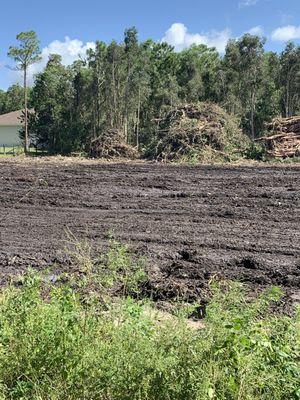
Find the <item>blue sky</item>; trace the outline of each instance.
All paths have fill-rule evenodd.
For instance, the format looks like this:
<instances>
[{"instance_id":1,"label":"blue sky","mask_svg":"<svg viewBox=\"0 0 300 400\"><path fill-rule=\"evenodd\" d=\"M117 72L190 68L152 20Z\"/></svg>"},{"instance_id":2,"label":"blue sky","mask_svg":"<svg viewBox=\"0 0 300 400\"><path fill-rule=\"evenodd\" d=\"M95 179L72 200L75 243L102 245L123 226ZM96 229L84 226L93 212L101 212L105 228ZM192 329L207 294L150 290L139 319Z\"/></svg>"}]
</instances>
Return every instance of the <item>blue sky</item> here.
<instances>
[{"instance_id":1,"label":"blue sky","mask_svg":"<svg viewBox=\"0 0 300 400\"><path fill-rule=\"evenodd\" d=\"M61 54L65 64L71 63L79 53L83 55L87 47L92 47L96 39L107 41L114 39L121 41L125 27L136 26L141 40L152 38L156 40L165 39L179 50L195 42L216 46L222 52L228 38L235 38L248 31L267 37L267 50L281 51L287 39L293 39L296 43L300 43L300 0L190 0L186 1L178 0L154 0L150 1L134 0L123 1L119 0L110 1L92 0L53 0L49 1L35 0L14 0L1 3L0 52L0 88L5 89L18 79L16 72L10 71L7 67L11 62L6 56L9 45L15 44L15 35L21 31L32 29L36 31L39 37L43 51L43 63L32 68L31 75L40 70L45 63L49 53L56 52Z\"/></svg>"}]
</instances>

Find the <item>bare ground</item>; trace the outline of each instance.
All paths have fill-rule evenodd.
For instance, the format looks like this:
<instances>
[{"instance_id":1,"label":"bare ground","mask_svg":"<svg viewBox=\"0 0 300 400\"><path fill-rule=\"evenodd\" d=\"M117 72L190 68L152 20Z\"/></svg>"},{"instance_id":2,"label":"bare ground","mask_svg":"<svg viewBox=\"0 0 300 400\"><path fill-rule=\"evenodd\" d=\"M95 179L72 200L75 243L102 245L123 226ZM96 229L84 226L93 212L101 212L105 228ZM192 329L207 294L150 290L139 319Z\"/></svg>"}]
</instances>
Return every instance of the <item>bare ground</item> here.
<instances>
[{"instance_id":1,"label":"bare ground","mask_svg":"<svg viewBox=\"0 0 300 400\"><path fill-rule=\"evenodd\" d=\"M22 272L29 266L40 268L54 267L56 271L67 270L71 268L63 250L66 244L66 229L70 229L79 238L89 238L96 246L106 244L108 231L113 230L117 238L129 244L133 251L147 258L150 280L145 290L159 300L168 299L183 295L189 299L205 298L208 283L214 276L247 282L254 289L276 284L284 288L290 301L300 301L300 166L269 166L261 165L239 166L182 166L140 163L125 163L113 164L81 161L73 162L63 159L21 161L17 159L1 159L0 164L0 180L1 184L0 203L0 280L3 284L11 276Z\"/></svg>"}]
</instances>

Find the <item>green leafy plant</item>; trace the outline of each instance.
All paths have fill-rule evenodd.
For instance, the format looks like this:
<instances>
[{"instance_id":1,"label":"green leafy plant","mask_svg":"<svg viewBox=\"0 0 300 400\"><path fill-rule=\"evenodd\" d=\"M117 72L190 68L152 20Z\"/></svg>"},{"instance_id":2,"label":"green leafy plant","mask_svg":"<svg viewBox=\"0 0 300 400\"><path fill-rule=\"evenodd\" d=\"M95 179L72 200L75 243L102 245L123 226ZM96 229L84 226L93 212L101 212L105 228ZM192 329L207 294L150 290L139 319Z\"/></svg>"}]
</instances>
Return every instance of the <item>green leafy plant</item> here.
<instances>
[{"instance_id":1,"label":"green leafy plant","mask_svg":"<svg viewBox=\"0 0 300 400\"><path fill-rule=\"evenodd\" d=\"M129 296L137 296L139 292L139 288L141 283L146 280L147 276L145 270L145 263L143 259L139 257L134 259L127 245L120 242L115 239L113 233L108 234L109 244L107 252L97 251L93 251L91 244L88 240L79 240L70 232L68 232L68 242L67 251L75 268L79 272L80 280L76 274L75 278L75 284L87 289L88 291L92 289L103 295L115 293L124 297Z\"/></svg>"},{"instance_id":2,"label":"green leafy plant","mask_svg":"<svg viewBox=\"0 0 300 400\"><path fill-rule=\"evenodd\" d=\"M50 399L171 400L240 399L244 400L267 399L278 400L299 399L300 370L299 365L300 356L299 311L290 317L269 314L269 305L281 296L277 288L266 292L250 302L242 285L228 282L212 285L212 298L207 308L203 327L196 329L191 326L185 313L160 319L153 305L129 297L117 299L105 305L96 301L83 302L80 292L72 284L53 284L29 271L17 288L12 285L1 290L0 301L0 399ZM108 256L113 270L129 270L128 256L124 248L120 249L119 244L114 244ZM125 281L129 291L128 276Z\"/></svg>"}]
</instances>

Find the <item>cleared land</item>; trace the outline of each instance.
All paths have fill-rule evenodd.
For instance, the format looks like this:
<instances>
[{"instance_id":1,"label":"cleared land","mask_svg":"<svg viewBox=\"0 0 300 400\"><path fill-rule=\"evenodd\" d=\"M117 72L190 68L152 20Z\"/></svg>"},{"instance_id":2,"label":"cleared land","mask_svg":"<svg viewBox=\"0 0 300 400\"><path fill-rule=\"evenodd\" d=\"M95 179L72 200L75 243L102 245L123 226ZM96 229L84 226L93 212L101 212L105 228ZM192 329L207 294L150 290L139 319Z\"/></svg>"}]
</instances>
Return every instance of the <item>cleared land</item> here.
<instances>
[{"instance_id":1,"label":"cleared land","mask_svg":"<svg viewBox=\"0 0 300 400\"><path fill-rule=\"evenodd\" d=\"M55 271L70 270L70 264L63 251L66 244L66 229L70 229L78 238L89 238L95 245L107 243L107 233L112 229L117 238L129 244L134 251L148 260L150 281L145 290L152 293L158 300L169 299L184 294L190 299L206 297L207 283L212 277L218 276L250 283L254 289L273 284L284 286L291 301L300 300L300 166L182 166L138 163L102 164L94 162L78 162L29 160L3 159L0 163L0 180L1 184L0 203L0 278L2 283L6 282L9 276L24 271L29 265L39 268L54 267Z\"/></svg>"}]
</instances>

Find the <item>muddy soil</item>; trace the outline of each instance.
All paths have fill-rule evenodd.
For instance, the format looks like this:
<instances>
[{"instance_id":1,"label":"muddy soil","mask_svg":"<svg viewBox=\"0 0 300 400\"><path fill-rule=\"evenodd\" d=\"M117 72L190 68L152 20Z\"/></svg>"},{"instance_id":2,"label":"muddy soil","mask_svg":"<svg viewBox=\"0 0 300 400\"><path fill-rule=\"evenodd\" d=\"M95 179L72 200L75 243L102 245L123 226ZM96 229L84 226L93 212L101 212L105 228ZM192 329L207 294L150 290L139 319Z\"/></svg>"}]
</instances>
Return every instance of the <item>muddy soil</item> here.
<instances>
[{"instance_id":1,"label":"muddy soil","mask_svg":"<svg viewBox=\"0 0 300 400\"><path fill-rule=\"evenodd\" d=\"M275 284L284 288L290 300L295 302L300 300L300 166L181 166L154 164L131 164L69 163L55 161L41 162L34 161L0 160L0 233L0 279L2 283L31 266L42 269L50 266L58 272L72 268L64 253L67 228L78 237L91 239L95 248L106 244L108 231L113 230L117 238L129 244L132 250L148 259L149 282L144 289L159 301L182 295L189 299L205 298L209 281L214 277L227 278L245 282L255 289Z\"/></svg>"}]
</instances>

